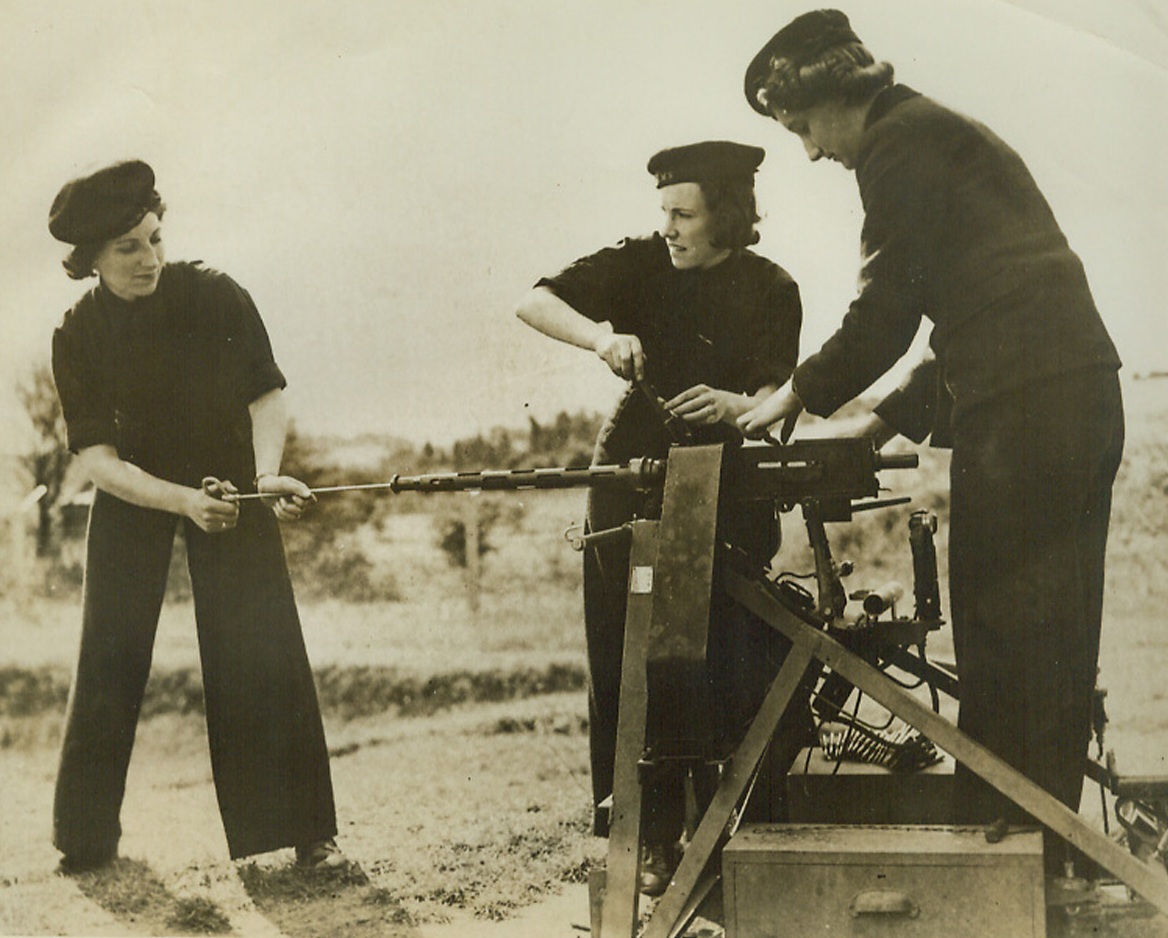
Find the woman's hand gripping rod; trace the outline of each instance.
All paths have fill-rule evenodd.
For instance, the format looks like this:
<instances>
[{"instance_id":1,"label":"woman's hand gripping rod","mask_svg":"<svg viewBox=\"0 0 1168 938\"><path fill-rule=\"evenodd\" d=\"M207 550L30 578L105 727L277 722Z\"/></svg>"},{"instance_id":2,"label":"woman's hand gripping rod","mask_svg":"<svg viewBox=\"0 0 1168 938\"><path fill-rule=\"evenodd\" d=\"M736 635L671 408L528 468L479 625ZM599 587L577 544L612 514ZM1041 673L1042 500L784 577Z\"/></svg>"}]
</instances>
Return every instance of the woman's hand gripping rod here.
<instances>
[{"instance_id":1,"label":"woman's hand gripping rod","mask_svg":"<svg viewBox=\"0 0 1168 938\"><path fill-rule=\"evenodd\" d=\"M201 482L204 492L223 501L234 502L288 497L281 493L241 493L227 489L230 483L225 483L213 477L207 477ZM343 485L312 488L309 490L312 497L321 494L362 490L395 490L396 479L389 482L365 484Z\"/></svg>"}]
</instances>

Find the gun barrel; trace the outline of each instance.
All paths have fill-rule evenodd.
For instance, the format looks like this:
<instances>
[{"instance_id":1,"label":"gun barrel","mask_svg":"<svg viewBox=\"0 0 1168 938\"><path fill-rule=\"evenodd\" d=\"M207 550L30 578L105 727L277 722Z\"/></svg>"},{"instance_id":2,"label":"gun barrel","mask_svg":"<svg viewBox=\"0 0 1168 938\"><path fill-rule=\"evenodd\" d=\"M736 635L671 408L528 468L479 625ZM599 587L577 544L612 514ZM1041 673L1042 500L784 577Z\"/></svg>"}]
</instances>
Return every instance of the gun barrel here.
<instances>
[{"instance_id":1,"label":"gun barrel","mask_svg":"<svg viewBox=\"0 0 1168 938\"><path fill-rule=\"evenodd\" d=\"M735 448L729 451L727 477L733 498L798 500L812 497L833 503L874 496L880 491L875 472L885 468L908 468L918 465L915 454L885 455L875 451L867 438L843 438L838 439L799 441L792 444ZM619 486L645 491L665 485L666 458L638 458L623 464L501 470L486 470L395 476L387 482L336 485L312 488L313 495L368 490L431 492L539 490ZM230 494L219 495L230 502L270 497L258 493Z\"/></svg>"},{"instance_id":2,"label":"gun barrel","mask_svg":"<svg viewBox=\"0 0 1168 938\"><path fill-rule=\"evenodd\" d=\"M875 454L875 466L876 470L889 469L917 468L919 464L919 456L914 453L888 454L878 451Z\"/></svg>"},{"instance_id":3,"label":"gun barrel","mask_svg":"<svg viewBox=\"0 0 1168 938\"><path fill-rule=\"evenodd\" d=\"M561 489L610 485L621 485L636 488L646 488L664 482L665 460L647 459L634 459L626 465L599 465L575 468L552 468L505 470L490 470L394 477L393 492L415 491L426 492L481 491L499 491L533 489Z\"/></svg>"}]
</instances>

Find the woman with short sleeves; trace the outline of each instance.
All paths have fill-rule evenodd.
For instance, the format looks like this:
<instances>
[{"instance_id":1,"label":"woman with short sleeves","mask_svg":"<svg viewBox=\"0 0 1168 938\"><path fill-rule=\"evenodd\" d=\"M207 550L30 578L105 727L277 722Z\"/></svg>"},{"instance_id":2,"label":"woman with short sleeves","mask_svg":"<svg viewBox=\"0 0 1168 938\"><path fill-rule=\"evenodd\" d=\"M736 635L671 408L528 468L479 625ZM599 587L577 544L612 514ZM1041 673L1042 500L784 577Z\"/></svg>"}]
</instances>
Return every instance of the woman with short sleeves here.
<instances>
[{"instance_id":1,"label":"woman with short sleeves","mask_svg":"<svg viewBox=\"0 0 1168 938\"><path fill-rule=\"evenodd\" d=\"M551 337L593 351L615 374L631 383L598 437L593 464L623 463L637 457L666 457L672 442L740 442L734 420L786 380L797 360L802 313L797 284L784 269L748 249L758 240L753 177L765 151L726 141L708 141L659 152L647 164L661 194L663 225L652 237L633 237L574 262L558 274L541 279L517 310L520 319ZM596 832L606 832L606 813L601 807L612 791L630 547L618 541L589 546L584 555L584 613L590 680L590 743ZM755 712L787 649L783 639L716 590L711 615L708 666L726 744L734 744ZM677 778L659 778L647 790L642 889L651 894L664 890L678 858L677 841L682 829L683 793ZM778 526L773 514L730 509L720 520L725 538L764 566L778 547ZM585 527L592 532L616 528L637 516L650 517L634 492L594 489L589 496Z\"/></svg>"},{"instance_id":2,"label":"woman with short sleeves","mask_svg":"<svg viewBox=\"0 0 1168 938\"><path fill-rule=\"evenodd\" d=\"M286 382L273 357L266 329L249 295L229 277L195 263L165 263L161 227L164 209L148 164L128 160L66 183L52 205L49 227L54 237L73 246L64 266L74 280L96 275L99 282L68 311L53 337L53 370L73 453L97 487L88 530L80 652L70 693L54 804L53 835L66 873L102 866L117 856L126 775L165 589L176 525L183 528L194 600L213 776L231 858L293 846L303 866L340 866L330 772L319 707L277 524L297 520L312 498L304 483L279 473L288 419L282 394ZM260 492L263 500L237 502L223 498L244 491Z\"/></svg>"}]
</instances>

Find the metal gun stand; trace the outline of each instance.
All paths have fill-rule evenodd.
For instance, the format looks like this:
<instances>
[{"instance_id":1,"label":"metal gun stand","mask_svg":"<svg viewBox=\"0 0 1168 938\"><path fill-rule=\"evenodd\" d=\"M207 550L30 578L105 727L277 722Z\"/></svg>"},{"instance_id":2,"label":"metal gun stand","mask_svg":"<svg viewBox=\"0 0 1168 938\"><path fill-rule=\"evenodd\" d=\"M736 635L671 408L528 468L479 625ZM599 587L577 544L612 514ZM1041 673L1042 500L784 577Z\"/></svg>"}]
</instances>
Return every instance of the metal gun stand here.
<instances>
[{"instance_id":1,"label":"metal gun stand","mask_svg":"<svg viewBox=\"0 0 1168 938\"><path fill-rule=\"evenodd\" d=\"M690 677L703 660L713 574L719 499L745 498L801 505L816 557L820 611L832 608L836 598L823 593L840 585L823 528L824 520L846 520L840 509L860 508L851 500L878 494L877 470L915 464L915 457L886 459L863 440L802 441L785 447L743 447L724 454L722 446L673 447L667 463L661 521L633 521L628 602L609 844L602 898L594 902L592 933L603 938L631 938L637 930L642 801L639 774L652 709L654 727L661 723L661 693L654 694L650 681L672 672ZM1149 866L1087 824L1080 817L816 625L789 608L763 574L749 575L728 568L721 573L729 594L794 643L750 727L732 757L668 887L653 910L640 938L674 938L681 933L716 879L711 862L782 717L811 666L826 667L917 730L1161 910L1168 914L1168 876L1162 868ZM692 716L691 698L673 691L675 727ZM941 688L956 698L956 682L949 680Z\"/></svg>"}]
</instances>

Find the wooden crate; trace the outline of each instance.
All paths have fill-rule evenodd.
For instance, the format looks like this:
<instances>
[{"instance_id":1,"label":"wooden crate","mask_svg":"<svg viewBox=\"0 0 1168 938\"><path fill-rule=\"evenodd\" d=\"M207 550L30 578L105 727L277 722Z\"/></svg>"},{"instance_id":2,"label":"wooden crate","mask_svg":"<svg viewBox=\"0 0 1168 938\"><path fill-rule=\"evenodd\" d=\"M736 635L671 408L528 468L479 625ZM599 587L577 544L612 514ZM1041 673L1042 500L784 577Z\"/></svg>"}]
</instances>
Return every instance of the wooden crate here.
<instances>
[{"instance_id":1,"label":"wooden crate","mask_svg":"<svg viewBox=\"0 0 1168 938\"><path fill-rule=\"evenodd\" d=\"M726 919L726 938L837 938L843 936L894 936L898 938L1045 938L1045 906L1041 832L1035 829L1017 830L995 845L985 842L984 829L938 826L787 825L747 825L732 837L723 851L723 901Z\"/></svg>"}]
</instances>

